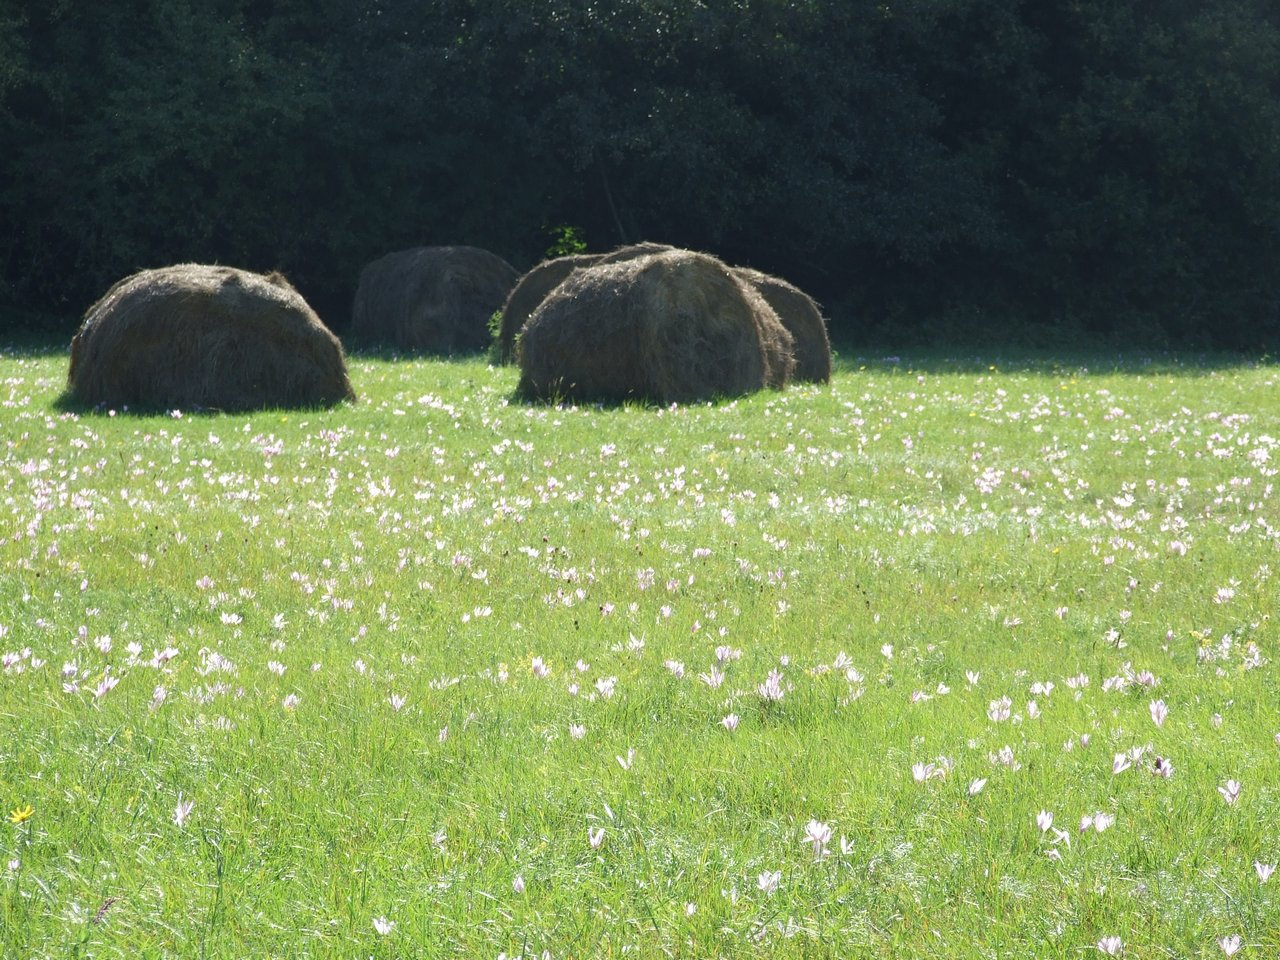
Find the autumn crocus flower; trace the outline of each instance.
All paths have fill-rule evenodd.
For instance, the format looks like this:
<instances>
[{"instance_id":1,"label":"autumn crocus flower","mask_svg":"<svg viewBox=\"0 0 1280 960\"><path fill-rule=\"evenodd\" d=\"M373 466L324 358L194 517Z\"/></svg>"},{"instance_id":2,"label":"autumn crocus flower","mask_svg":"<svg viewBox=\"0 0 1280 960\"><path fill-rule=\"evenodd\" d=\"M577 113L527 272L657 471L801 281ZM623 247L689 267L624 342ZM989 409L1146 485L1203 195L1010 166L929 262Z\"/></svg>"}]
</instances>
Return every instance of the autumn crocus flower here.
<instances>
[{"instance_id":1,"label":"autumn crocus flower","mask_svg":"<svg viewBox=\"0 0 1280 960\"><path fill-rule=\"evenodd\" d=\"M826 854L826 847L832 835L831 827L827 824L812 818L806 826L804 841L812 845L815 858L820 858Z\"/></svg>"},{"instance_id":2,"label":"autumn crocus flower","mask_svg":"<svg viewBox=\"0 0 1280 960\"><path fill-rule=\"evenodd\" d=\"M1231 779L1217 789L1228 805L1234 805L1239 797L1241 785L1238 781Z\"/></svg>"}]
</instances>

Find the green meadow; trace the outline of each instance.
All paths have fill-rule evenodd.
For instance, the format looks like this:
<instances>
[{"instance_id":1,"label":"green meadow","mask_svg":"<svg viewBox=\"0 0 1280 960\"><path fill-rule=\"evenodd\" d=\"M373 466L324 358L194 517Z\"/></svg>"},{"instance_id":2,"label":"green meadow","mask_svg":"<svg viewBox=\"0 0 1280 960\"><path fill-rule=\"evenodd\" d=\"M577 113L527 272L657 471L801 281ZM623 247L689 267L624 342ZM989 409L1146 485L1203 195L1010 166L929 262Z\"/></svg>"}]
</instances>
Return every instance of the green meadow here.
<instances>
[{"instance_id":1,"label":"green meadow","mask_svg":"<svg viewBox=\"0 0 1280 960\"><path fill-rule=\"evenodd\" d=\"M1280 567L1280 366L1234 358L843 354L832 383L683 408L529 406L513 399L516 371L484 362L351 357L357 403L322 411L140 414L64 407L65 351L4 348L0 364L0 957L900 958L1276 957L1280 946L1280 685L1277 680Z\"/></svg>"}]
</instances>

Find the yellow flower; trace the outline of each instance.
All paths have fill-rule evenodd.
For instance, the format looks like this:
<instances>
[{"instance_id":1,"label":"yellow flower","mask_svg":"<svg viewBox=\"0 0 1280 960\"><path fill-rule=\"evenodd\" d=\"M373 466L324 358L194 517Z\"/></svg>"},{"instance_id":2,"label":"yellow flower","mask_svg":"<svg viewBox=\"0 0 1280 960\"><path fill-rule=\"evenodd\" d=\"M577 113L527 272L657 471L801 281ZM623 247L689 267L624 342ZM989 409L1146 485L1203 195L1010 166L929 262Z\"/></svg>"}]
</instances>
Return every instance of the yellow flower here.
<instances>
[{"instance_id":1,"label":"yellow flower","mask_svg":"<svg viewBox=\"0 0 1280 960\"><path fill-rule=\"evenodd\" d=\"M12 823L16 825L24 822L32 816L34 812L34 807L29 804L24 807L16 807L10 814L8 819Z\"/></svg>"}]
</instances>

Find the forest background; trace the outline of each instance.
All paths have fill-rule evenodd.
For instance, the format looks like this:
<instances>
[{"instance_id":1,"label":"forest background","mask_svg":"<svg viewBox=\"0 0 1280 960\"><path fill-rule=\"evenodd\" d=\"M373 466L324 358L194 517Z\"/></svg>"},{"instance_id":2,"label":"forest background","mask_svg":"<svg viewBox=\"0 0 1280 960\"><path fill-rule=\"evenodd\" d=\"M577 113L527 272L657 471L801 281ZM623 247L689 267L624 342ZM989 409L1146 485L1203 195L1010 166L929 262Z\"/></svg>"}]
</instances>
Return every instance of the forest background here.
<instances>
[{"instance_id":1,"label":"forest background","mask_svg":"<svg viewBox=\"0 0 1280 960\"><path fill-rule=\"evenodd\" d=\"M1132 346L1275 350L1280 333L1280 7L1270 0L783 0L112 0L0 0L0 326L70 333L79 314L114 281L139 268L199 260L286 273L335 330L345 328L360 266L395 248L463 242L491 249L524 270L550 251L651 239L700 249L789 278L825 302L837 341L945 339L1061 343L1082 335Z\"/></svg>"}]
</instances>

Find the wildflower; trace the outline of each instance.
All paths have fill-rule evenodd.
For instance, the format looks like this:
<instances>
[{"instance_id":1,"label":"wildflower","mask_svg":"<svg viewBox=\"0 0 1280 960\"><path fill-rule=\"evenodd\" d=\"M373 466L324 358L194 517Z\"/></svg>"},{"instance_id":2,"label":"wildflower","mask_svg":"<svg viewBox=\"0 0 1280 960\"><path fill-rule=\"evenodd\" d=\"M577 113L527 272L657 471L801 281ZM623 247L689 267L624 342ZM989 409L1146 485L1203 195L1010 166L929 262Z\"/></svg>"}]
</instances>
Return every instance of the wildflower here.
<instances>
[{"instance_id":1,"label":"wildflower","mask_svg":"<svg viewBox=\"0 0 1280 960\"><path fill-rule=\"evenodd\" d=\"M386 936L392 932L396 925L394 921L391 921L384 917L378 917L373 920L373 925L376 931L379 935Z\"/></svg>"},{"instance_id":2,"label":"wildflower","mask_svg":"<svg viewBox=\"0 0 1280 960\"><path fill-rule=\"evenodd\" d=\"M398 712L403 708L406 702L406 696L392 693L389 698L389 702L393 709Z\"/></svg>"},{"instance_id":3,"label":"wildflower","mask_svg":"<svg viewBox=\"0 0 1280 960\"><path fill-rule=\"evenodd\" d=\"M173 818L174 822L178 827L182 827L192 811L194 804L192 800L183 801L181 793L179 793L177 805L176 805Z\"/></svg>"},{"instance_id":4,"label":"wildflower","mask_svg":"<svg viewBox=\"0 0 1280 960\"><path fill-rule=\"evenodd\" d=\"M292 710L296 709L300 699L297 694L293 694L291 693L284 698L282 705L286 710Z\"/></svg>"},{"instance_id":5,"label":"wildflower","mask_svg":"<svg viewBox=\"0 0 1280 960\"><path fill-rule=\"evenodd\" d=\"M1127 769L1131 766L1131 762L1128 756L1123 753L1115 755L1113 763L1113 774L1117 775Z\"/></svg>"},{"instance_id":6,"label":"wildflower","mask_svg":"<svg viewBox=\"0 0 1280 960\"><path fill-rule=\"evenodd\" d=\"M592 849L599 849L603 844L605 837L605 829L602 827L598 828L588 828L588 837L589 843Z\"/></svg>"},{"instance_id":7,"label":"wildflower","mask_svg":"<svg viewBox=\"0 0 1280 960\"><path fill-rule=\"evenodd\" d=\"M513 891L518 895L524 893L526 888L525 882L522 875L517 874L512 882Z\"/></svg>"},{"instance_id":8,"label":"wildflower","mask_svg":"<svg viewBox=\"0 0 1280 960\"><path fill-rule=\"evenodd\" d=\"M569 728L570 737L576 740L581 739L584 737L586 730L585 725L579 724L571 724Z\"/></svg>"},{"instance_id":9,"label":"wildflower","mask_svg":"<svg viewBox=\"0 0 1280 960\"><path fill-rule=\"evenodd\" d=\"M725 678L725 674L713 666L709 673L700 673L698 678L712 689L716 689L721 686Z\"/></svg>"},{"instance_id":10,"label":"wildflower","mask_svg":"<svg viewBox=\"0 0 1280 960\"><path fill-rule=\"evenodd\" d=\"M739 722L739 717L734 713L730 713L721 720L721 724L725 727L725 729L731 732L737 729Z\"/></svg>"},{"instance_id":11,"label":"wildflower","mask_svg":"<svg viewBox=\"0 0 1280 960\"><path fill-rule=\"evenodd\" d=\"M782 675L776 670L771 670L766 680L757 687L760 697L767 702L777 702L784 698L785 694L782 684Z\"/></svg>"},{"instance_id":12,"label":"wildflower","mask_svg":"<svg viewBox=\"0 0 1280 960\"><path fill-rule=\"evenodd\" d=\"M617 681L617 677L610 676L600 678L596 681L595 686L600 695L606 699L611 699L614 693Z\"/></svg>"},{"instance_id":13,"label":"wildflower","mask_svg":"<svg viewBox=\"0 0 1280 960\"><path fill-rule=\"evenodd\" d=\"M987 782L987 778L979 778L971 781L968 787L968 792L970 796L976 796L982 792Z\"/></svg>"},{"instance_id":14,"label":"wildflower","mask_svg":"<svg viewBox=\"0 0 1280 960\"><path fill-rule=\"evenodd\" d=\"M1270 878L1277 867L1273 864L1264 864L1255 860L1254 864L1260 883L1265 884Z\"/></svg>"},{"instance_id":15,"label":"wildflower","mask_svg":"<svg viewBox=\"0 0 1280 960\"><path fill-rule=\"evenodd\" d=\"M969 687L976 687L980 678L980 673L978 672L966 670L966 680Z\"/></svg>"},{"instance_id":16,"label":"wildflower","mask_svg":"<svg viewBox=\"0 0 1280 960\"><path fill-rule=\"evenodd\" d=\"M935 770L935 764L919 762L912 765L912 769L913 777L917 783L921 783L932 777Z\"/></svg>"},{"instance_id":17,"label":"wildflower","mask_svg":"<svg viewBox=\"0 0 1280 960\"><path fill-rule=\"evenodd\" d=\"M775 893L779 886L782 874L781 871L765 871L760 874L757 880L757 885L759 889L767 895L771 896Z\"/></svg>"},{"instance_id":18,"label":"wildflower","mask_svg":"<svg viewBox=\"0 0 1280 960\"><path fill-rule=\"evenodd\" d=\"M1168 709L1162 698L1151 702L1149 706L1151 717L1157 727L1162 727L1168 714Z\"/></svg>"},{"instance_id":19,"label":"wildflower","mask_svg":"<svg viewBox=\"0 0 1280 960\"><path fill-rule=\"evenodd\" d=\"M628 749L626 757L619 755L615 758L624 771L630 770L637 752L633 749Z\"/></svg>"},{"instance_id":20,"label":"wildflower","mask_svg":"<svg viewBox=\"0 0 1280 960\"><path fill-rule=\"evenodd\" d=\"M1051 828L1053 821L1053 816L1052 812L1042 811L1037 815L1036 822L1042 832L1046 832Z\"/></svg>"},{"instance_id":21,"label":"wildflower","mask_svg":"<svg viewBox=\"0 0 1280 960\"><path fill-rule=\"evenodd\" d=\"M1233 956L1241 948L1241 937L1238 935L1231 935L1220 938L1218 942L1224 954L1228 957Z\"/></svg>"},{"instance_id":22,"label":"wildflower","mask_svg":"<svg viewBox=\"0 0 1280 960\"><path fill-rule=\"evenodd\" d=\"M1160 756L1156 756L1154 761L1153 774L1159 777L1167 779L1173 775L1173 764L1168 760Z\"/></svg>"},{"instance_id":23,"label":"wildflower","mask_svg":"<svg viewBox=\"0 0 1280 960\"><path fill-rule=\"evenodd\" d=\"M551 675L551 668L545 664L542 657L533 657L531 661L531 672L540 679L544 679Z\"/></svg>"},{"instance_id":24,"label":"wildflower","mask_svg":"<svg viewBox=\"0 0 1280 960\"><path fill-rule=\"evenodd\" d=\"M1238 781L1231 779L1217 789L1228 805L1234 805L1236 802L1240 793L1241 785Z\"/></svg>"},{"instance_id":25,"label":"wildflower","mask_svg":"<svg viewBox=\"0 0 1280 960\"><path fill-rule=\"evenodd\" d=\"M1100 939L1097 945L1098 950L1107 955L1115 956L1121 954L1124 948L1123 942L1119 936L1107 936Z\"/></svg>"},{"instance_id":26,"label":"wildflower","mask_svg":"<svg viewBox=\"0 0 1280 960\"><path fill-rule=\"evenodd\" d=\"M11 811L8 818L11 823L17 825L21 824L31 818L34 812L34 807L29 804L24 807L20 806Z\"/></svg>"},{"instance_id":27,"label":"wildflower","mask_svg":"<svg viewBox=\"0 0 1280 960\"><path fill-rule=\"evenodd\" d=\"M826 855L827 851L826 847L832 835L831 827L827 824L812 818L806 826L804 842L811 844L813 848L815 858L820 858Z\"/></svg>"},{"instance_id":28,"label":"wildflower","mask_svg":"<svg viewBox=\"0 0 1280 960\"><path fill-rule=\"evenodd\" d=\"M1012 702L1009 697L1001 697L1000 699L991 701L988 706L987 715L992 722L1002 722L1010 719Z\"/></svg>"}]
</instances>

